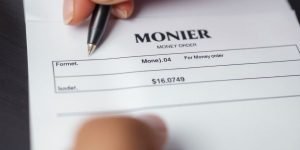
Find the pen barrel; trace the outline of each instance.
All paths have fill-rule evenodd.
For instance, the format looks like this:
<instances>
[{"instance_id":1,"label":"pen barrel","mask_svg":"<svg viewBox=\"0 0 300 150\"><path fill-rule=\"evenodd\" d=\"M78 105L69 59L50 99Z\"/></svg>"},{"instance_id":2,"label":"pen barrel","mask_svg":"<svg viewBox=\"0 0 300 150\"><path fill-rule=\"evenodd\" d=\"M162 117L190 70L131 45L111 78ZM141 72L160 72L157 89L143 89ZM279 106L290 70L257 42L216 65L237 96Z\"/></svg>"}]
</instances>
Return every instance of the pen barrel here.
<instances>
[{"instance_id":1,"label":"pen barrel","mask_svg":"<svg viewBox=\"0 0 300 150\"><path fill-rule=\"evenodd\" d=\"M108 18L109 20L111 7L110 5L96 5L96 8L95 8L91 18L91 20L89 28L88 38L87 42L88 44L99 45L101 41L108 23Z\"/></svg>"}]
</instances>

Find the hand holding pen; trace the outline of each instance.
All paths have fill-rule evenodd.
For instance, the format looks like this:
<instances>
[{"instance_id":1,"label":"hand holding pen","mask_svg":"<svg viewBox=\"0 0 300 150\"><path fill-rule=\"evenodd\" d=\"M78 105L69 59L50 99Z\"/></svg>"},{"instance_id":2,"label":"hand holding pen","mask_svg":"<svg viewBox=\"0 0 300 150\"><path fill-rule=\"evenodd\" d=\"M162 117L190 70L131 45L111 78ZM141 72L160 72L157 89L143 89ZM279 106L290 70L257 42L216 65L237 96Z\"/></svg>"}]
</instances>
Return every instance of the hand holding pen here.
<instances>
[{"instance_id":1,"label":"hand holding pen","mask_svg":"<svg viewBox=\"0 0 300 150\"><path fill-rule=\"evenodd\" d=\"M132 15L134 7L134 5L133 0L64 0L64 6L63 10L64 18L64 22L69 25L76 25L80 23L89 17L95 8L97 4L106 5L112 5L112 14L118 18L120 18L124 19L128 18Z\"/></svg>"},{"instance_id":2,"label":"hand holding pen","mask_svg":"<svg viewBox=\"0 0 300 150\"><path fill-rule=\"evenodd\" d=\"M131 16L133 11L134 6L133 4L133 0L64 0L64 22L70 25L74 25L78 24L87 18L91 15L91 22L89 27L88 38L87 37L88 54L89 56L94 53L97 47L101 44L111 13L115 16L121 18L125 19Z\"/></svg>"}]
</instances>

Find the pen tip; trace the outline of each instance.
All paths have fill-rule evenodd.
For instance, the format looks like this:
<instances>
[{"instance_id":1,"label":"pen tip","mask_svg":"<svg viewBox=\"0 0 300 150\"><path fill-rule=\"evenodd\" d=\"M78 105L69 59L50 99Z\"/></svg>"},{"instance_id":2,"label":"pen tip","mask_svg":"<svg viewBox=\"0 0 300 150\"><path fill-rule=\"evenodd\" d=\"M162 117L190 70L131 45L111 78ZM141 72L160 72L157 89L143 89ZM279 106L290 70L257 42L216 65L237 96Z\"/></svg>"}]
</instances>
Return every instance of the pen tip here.
<instances>
[{"instance_id":1,"label":"pen tip","mask_svg":"<svg viewBox=\"0 0 300 150\"><path fill-rule=\"evenodd\" d=\"M88 55L91 56L94 52L96 48L96 45L92 44L88 44Z\"/></svg>"}]
</instances>

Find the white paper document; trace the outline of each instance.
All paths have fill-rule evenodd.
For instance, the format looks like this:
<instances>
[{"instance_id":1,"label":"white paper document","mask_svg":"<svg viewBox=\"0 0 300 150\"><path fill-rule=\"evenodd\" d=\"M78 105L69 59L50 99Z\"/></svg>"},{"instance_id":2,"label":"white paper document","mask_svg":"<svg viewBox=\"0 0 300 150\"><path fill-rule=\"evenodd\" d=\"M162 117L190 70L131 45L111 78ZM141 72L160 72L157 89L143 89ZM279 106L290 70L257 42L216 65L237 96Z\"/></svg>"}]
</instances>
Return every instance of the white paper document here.
<instances>
[{"instance_id":1,"label":"white paper document","mask_svg":"<svg viewBox=\"0 0 300 150\"><path fill-rule=\"evenodd\" d=\"M43 3L33 0L25 0L27 18L26 22L29 72L31 139L33 150L70 150L78 128L85 120L102 115L111 114L127 115L156 114L165 120L169 130L169 139L166 149L171 150L221 150L279 150L283 149L294 150L300 149L300 53L299 45L300 37L300 29L294 13L284 6L281 12L246 13L242 16L238 15L174 17L157 17L153 14L148 13L129 20L111 20L109 30L102 45L91 57L87 56L86 46L87 24L76 27L65 26L62 21L48 20L35 14L36 9L27 10ZM57 8L53 10L48 10L43 14L57 14ZM53 6L58 5L56 0L52 2Z\"/></svg>"}]
</instances>

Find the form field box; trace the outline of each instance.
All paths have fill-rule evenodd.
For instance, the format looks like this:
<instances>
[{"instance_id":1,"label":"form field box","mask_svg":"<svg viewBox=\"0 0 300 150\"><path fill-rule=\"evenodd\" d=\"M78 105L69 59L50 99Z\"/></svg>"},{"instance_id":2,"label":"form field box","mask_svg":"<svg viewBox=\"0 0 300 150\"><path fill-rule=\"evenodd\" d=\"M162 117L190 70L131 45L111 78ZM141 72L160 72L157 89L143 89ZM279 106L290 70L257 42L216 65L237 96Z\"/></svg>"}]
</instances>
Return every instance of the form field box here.
<instances>
[{"instance_id":1,"label":"form field box","mask_svg":"<svg viewBox=\"0 0 300 150\"><path fill-rule=\"evenodd\" d=\"M300 69L296 69L300 64L300 55L298 47L296 46L280 46L272 47L252 48L224 50L178 53L143 56L133 56L129 57L113 58L94 60L80 60L54 61L52 65L54 70L55 89L57 93L72 92L81 92L98 91L117 90L146 87L173 85L201 83L206 82L214 82L235 80L248 79L296 76L300 75ZM184 78L185 80L181 82L179 81L165 82L174 78ZM154 81L161 84L154 84Z\"/></svg>"}]
</instances>

